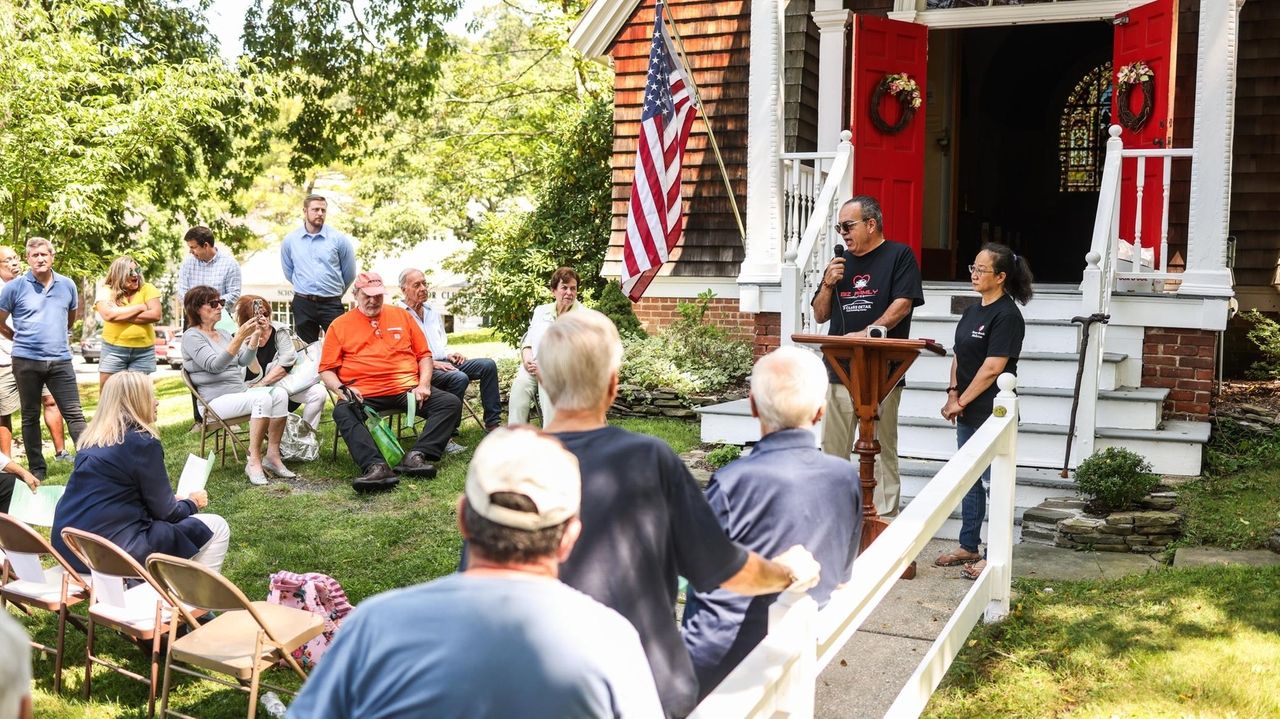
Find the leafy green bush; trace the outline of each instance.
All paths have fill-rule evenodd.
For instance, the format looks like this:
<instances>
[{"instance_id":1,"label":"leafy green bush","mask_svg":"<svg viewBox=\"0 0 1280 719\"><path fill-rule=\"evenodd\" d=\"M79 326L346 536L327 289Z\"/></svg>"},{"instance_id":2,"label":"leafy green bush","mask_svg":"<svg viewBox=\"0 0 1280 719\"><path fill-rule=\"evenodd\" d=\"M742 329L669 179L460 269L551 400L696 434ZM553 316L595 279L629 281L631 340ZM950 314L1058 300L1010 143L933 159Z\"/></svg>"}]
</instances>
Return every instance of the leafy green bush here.
<instances>
[{"instance_id":1,"label":"leafy green bush","mask_svg":"<svg viewBox=\"0 0 1280 719\"><path fill-rule=\"evenodd\" d=\"M1280 378L1280 324L1264 315L1254 308L1243 314L1244 319L1252 325L1246 336L1258 347L1263 358L1253 364L1248 374L1255 379L1263 379Z\"/></svg>"},{"instance_id":2,"label":"leafy green bush","mask_svg":"<svg viewBox=\"0 0 1280 719\"><path fill-rule=\"evenodd\" d=\"M670 389L682 395L713 393L739 383L747 377L753 364L752 348L749 343L731 339L723 328L703 322L713 294L707 290L695 302L677 304L680 318L658 335L625 338L621 382L645 390Z\"/></svg>"},{"instance_id":3,"label":"leafy green bush","mask_svg":"<svg viewBox=\"0 0 1280 719\"><path fill-rule=\"evenodd\" d=\"M613 322L622 336L641 336L645 334L642 326L635 314L631 302L621 290L619 283L611 279L602 290L599 300L595 303L593 308L609 317Z\"/></svg>"},{"instance_id":4,"label":"leafy green bush","mask_svg":"<svg viewBox=\"0 0 1280 719\"><path fill-rule=\"evenodd\" d=\"M1076 478L1080 491L1092 500L1093 508L1101 510L1117 510L1129 508L1156 488L1160 478L1151 472L1151 465L1139 455L1128 449L1112 447L1096 453L1082 462L1076 471Z\"/></svg>"},{"instance_id":5,"label":"leafy green bush","mask_svg":"<svg viewBox=\"0 0 1280 719\"><path fill-rule=\"evenodd\" d=\"M705 461L710 465L718 469L741 457L741 448L735 445L722 445L707 453Z\"/></svg>"}]
</instances>

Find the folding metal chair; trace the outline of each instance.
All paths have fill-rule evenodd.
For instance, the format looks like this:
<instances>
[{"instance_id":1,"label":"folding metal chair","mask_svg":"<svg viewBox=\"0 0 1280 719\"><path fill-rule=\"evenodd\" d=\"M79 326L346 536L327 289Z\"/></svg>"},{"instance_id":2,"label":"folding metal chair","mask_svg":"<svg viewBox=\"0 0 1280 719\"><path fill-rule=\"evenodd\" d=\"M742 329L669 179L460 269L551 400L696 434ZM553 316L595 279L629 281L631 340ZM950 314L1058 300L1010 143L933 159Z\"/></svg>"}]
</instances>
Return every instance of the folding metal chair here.
<instances>
[{"instance_id":1,"label":"folding metal chair","mask_svg":"<svg viewBox=\"0 0 1280 719\"><path fill-rule=\"evenodd\" d=\"M160 656L161 638L168 632L173 613L173 602L145 569L123 549L101 536L73 528L66 528L60 532L68 547L91 571L83 694L86 701L91 695L93 664L97 663L148 686L148 717L154 717ZM114 629L142 646L144 641L150 643L150 675L144 676L94 655L95 627L99 624ZM126 590L125 580L142 580L140 584Z\"/></svg>"},{"instance_id":2,"label":"folding metal chair","mask_svg":"<svg viewBox=\"0 0 1280 719\"><path fill-rule=\"evenodd\" d=\"M425 424L425 417L419 412L415 417L414 424L410 427L405 427L404 420L407 416L406 412L399 410L392 409L380 411L379 415L384 418L389 419L391 423L391 428L397 438L402 444L407 438L412 442L417 440L418 435L417 428L419 423ZM332 457L336 461L341 434L335 426L333 438ZM339 401L345 401L330 390L329 395L335 408Z\"/></svg>"},{"instance_id":3,"label":"folding metal chair","mask_svg":"<svg viewBox=\"0 0 1280 719\"><path fill-rule=\"evenodd\" d=\"M85 629L76 617L69 617L69 608L89 597L86 583L60 554L39 534L26 524L6 513L0 513L0 548L5 556L3 572L0 576L0 611L4 610L5 602L11 602L26 614L32 607L58 614L58 625L55 646L50 647L31 640L32 647L53 656L55 661L54 682L55 693L61 693L66 623L70 620L80 629ZM45 569L41 563L41 557L52 556L56 562L55 566Z\"/></svg>"},{"instance_id":4,"label":"folding metal chair","mask_svg":"<svg viewBox=\"0 0 1280 719\"><path fill-rule=\"evenodd\" d=\"M260 673L282 659L305 681L306 674L291 653L323 631L323 619L318 615L302 610L249 599L231 582L199 563L163 554L152 554L147 561L147 568L162 589L177 602L182 619L194 629L181 638L177 637L177 621L171 623L161 694L161 716L187 716L168 710L168 699L172 670L248 692L248 719L256 717L259 685L292 694L291 690L261 682ZM216 618L201 625L193 615L191 607L220 613ZM229 675L238 681L233 682L211 676L208 671ZM175 662L206 670L200 671L179 666Z\"/></svg>"},{"instance_id":5,"label":"folding metal chair","mask_svg":"<svg viewBox=\"0 0 1280 719\"><path fill-rule=\"evenodd\" d=\"M230 440L230 447L237 464L241 461L237 450L245 451L247 456L248 423L251 419L251 415L247 415L224 419L217 414L200 394L193 383L187 370L183 369L180 376L200 407L200 419L201 442L200 455L204 457L207 440L212 436L214 449L220 454L221 466L226 466L225 455Z\"/></svg>"}]
</instances>

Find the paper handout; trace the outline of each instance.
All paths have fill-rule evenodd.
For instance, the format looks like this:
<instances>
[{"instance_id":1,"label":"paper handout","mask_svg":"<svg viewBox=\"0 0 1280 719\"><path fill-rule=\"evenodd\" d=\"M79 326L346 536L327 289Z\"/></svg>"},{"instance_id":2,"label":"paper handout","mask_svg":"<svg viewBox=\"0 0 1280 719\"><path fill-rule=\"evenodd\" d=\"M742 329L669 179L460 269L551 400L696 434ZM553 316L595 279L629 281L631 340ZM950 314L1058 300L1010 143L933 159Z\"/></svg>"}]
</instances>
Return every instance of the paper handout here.
<instances>
[{"instance_id":1,"label":"paper handout","mask_svg":"<svg viewBox=\"0 0 1280 719\"><path fill-rule=\"evenodd\" d=\"M211 451L208 456L203 458L193 454L189 454L175 492L175 497L189 497L191 493L195 491L204 490L213 467L215 454Z\"/></svg>"},{"instance_id":2,"label":"paper handout","mask_svg":"<svg viewBox=\"0 0 1280 719\"><path fill-rule=\"evenodd\" d=\"M64 485L47 485L38 487L34 494L21 480L15 479L9 510L9 514L30 525L51 527L53 523L55 508L65 489Z\"/></svg>"}]
</instances>

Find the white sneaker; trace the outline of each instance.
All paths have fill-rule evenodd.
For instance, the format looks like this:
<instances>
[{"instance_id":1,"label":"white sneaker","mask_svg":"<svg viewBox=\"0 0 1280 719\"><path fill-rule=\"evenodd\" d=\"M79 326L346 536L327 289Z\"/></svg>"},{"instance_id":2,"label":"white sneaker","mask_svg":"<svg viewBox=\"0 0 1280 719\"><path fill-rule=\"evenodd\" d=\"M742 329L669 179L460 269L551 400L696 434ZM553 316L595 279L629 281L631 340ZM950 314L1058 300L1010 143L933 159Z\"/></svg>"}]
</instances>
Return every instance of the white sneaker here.
<instances>
[{"instance_id":1,"label":"white sneaker","mask_svg":"<svg viewBox=\"0 0 1280 719\"><path fill-rule=\"evenodd\" d=\"M453 454L466 451L467 447L456 442L457 441L450 440L446 446L445 451L449 454Z\"/></svg>"}]
</instances>

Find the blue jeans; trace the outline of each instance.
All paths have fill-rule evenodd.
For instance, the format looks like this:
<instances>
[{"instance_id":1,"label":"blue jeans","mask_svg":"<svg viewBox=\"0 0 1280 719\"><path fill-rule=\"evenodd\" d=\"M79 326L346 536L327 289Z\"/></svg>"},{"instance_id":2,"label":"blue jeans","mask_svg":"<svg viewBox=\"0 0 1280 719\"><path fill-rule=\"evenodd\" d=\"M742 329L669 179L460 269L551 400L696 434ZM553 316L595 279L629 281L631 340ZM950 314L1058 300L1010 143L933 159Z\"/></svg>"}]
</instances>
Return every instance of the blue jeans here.
<instances>
[{"instance_id":1,"label":"blue jeans","mask_svg":"<svg viewBox=\"0 0 1280 719\"><path fill-rule=\"evenodd\" d=\"M101 346L101 355L98 368L101 373L112 374L124 371L134 371L148 374L156 372L156 357L154 345L141 348L135 348L120 346L102 341Z\"/></svg>"},{"instance_id":2,"label":"blue jeans","mask_svg":"<svg viewBox=\"0 0 1280 719\"><path fill-rule=\"evenodd\" d=\"M480 396L483 408L485 428L489 428L501 425L501 405L496 364L491 358L473 358L460 364L457 371L443 371L437 368L433 373L432 385L457 396L459 400L463 400L468 384L473 380L479 382Z\"/></svg>"},{"instance_id":3,"label":"blue jeans","mask_svg":"<svg viewBox=\"0 0 1280 719\"><path fill-rule=\"evenodd\" d=\"M963 498L961 505L961 528L959 536L959 544L964 550L977 553L980 545L980 530L985 515L987 495L986 486L990 481L990 467L988 467ZM962 421L957 421L956 426L958 448L966 444L978 428L966 424Z\"/></svg>"}]
</instances>

